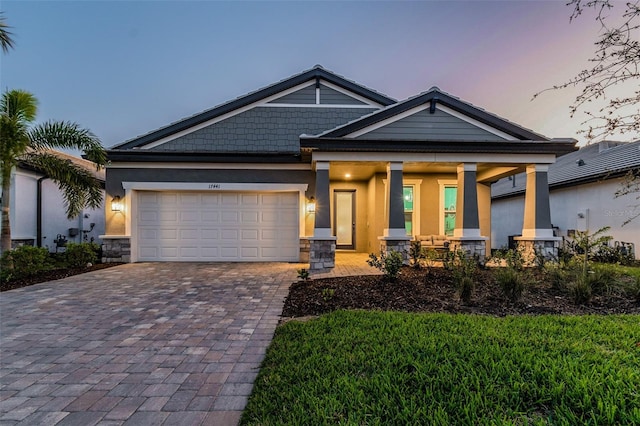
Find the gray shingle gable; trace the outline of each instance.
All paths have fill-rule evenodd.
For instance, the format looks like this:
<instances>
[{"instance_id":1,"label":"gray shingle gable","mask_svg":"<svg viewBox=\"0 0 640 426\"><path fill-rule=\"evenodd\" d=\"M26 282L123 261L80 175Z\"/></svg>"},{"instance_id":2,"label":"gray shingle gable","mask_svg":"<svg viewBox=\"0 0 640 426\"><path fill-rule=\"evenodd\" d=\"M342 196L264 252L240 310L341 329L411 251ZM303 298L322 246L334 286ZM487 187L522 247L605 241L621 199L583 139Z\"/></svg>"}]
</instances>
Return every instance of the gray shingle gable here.
<instances>
[{"instance_id":1,"label":"gray shingle gable","mask_svg":"<svg viewBox=\"0 0 640 426\"><path fill-rule=\"evenodd\" d=\"M549 140L545 136L541 135L473 105L435 87L433 87L427 91L397 103L389 105L366 116L322 133L315 135L317 137L344 137L365 128L403 113L412 109L426 104L432 107L443 105L486 125L508 134L519 140Z\"/></svg>"},{"instance_id":2,"label":"gray shingle gable","mask_svg":"<svg viewBox=\"0 0 640 426\"><path fill-rule=\"evenodd\" d=\"M505 139L479 127L437 109L432 113L427 110L423 110L357 137L360 139L383 140L405 139L414 140L444 140L455 141L459 140L480 141L505 141Z\"/></svg>"},{"instance_id":3,"label":"gray shingle gable","mask_svg":"<svg viewBox=\"0 0 640 426\"><path fill-rule=\"evenodd\" d=\"M226 114L232 113L239 109L309 81L314 80L324 80L349 91L356 93L361 96L383 106L394 104L396 100L364 86L326 69L319 65L317 65L310 69L222 104L143 135L112 147L113 150L140 148L189 129Z\"/></svg>"},{"instance_id":4,"label":"gray shingle gable","mask_svg":"<svg viewBox=\"0 0 640 426\"><path fill-rule=\"evenodd\" d=\"M292 153L296 154L300 152L299 135L303 133L318 132L327 129L369 113L373 108L338 108L272 107L256 107L249 110L150 149L152 151L207 152L232 153Z\"/></svg>"}]
</instances>

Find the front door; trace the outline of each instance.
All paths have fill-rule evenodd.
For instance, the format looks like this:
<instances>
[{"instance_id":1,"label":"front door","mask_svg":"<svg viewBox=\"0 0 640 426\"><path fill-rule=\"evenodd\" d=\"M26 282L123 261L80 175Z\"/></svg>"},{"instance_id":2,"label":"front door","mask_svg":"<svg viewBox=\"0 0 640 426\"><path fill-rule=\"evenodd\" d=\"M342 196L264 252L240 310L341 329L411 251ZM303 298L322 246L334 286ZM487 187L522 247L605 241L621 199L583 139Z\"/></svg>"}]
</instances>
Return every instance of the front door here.
<instances>
[{"instance_id":1,"label":"front door","mask_svg":"<svg viewBox=\"0 0 640 426\"><path fill-rule=\"evenodd\" d=\"M336 248L343 249L355 249L355 190L334 190L334 231L337 238L336 244Z\"/></svg>"}]
</instances>

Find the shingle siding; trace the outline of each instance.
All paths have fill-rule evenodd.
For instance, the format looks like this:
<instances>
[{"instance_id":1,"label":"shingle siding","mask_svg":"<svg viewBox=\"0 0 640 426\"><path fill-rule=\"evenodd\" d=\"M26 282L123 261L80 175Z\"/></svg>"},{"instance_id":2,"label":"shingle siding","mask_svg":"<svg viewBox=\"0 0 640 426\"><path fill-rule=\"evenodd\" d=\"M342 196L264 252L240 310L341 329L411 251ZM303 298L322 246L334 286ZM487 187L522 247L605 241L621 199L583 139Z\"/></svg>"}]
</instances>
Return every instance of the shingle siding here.
<instances>
[{"instance_id":1,"label":"shingle siding","mask_svg":"<svg viewBox=\"0 0 640 426\"><path fill-rule=\"evenodd\" d=\"M313 84L309 86L289 94L276 99L268 103L281 104L316 104L316 95L315 86Z\"/></svg>"},{"instance_id":2,"label":"shingle siding","mask_svg":"<svg viewBox=\"0 0 640 426\"><path fill-rule=\"evenodd\" d=\"M504 141L505 139L448 114L437 109L434 114L430 114L428 110L424 110L407 117L399 120L360 136L359 138L375 140L394 139L437 140L473 140Z\"/></svg>"},{"instance_id":3,"label":"shingle siding","mask_svg":"<svg viewBox=\"0 0 640 426\"><path fill-rule=\"evenodd\" d=\"M373 108L321 108L289 107L257 107L252 109L152 148L153 151L203 151L227 153L273 152L284 153L296 153L300 152L299 139L300 134L314 134L358 118L373 111Z\"/></svg>"},{"instance_id":4,"label":"shingle siding","mask_svg":"<svg viewBox=\"0 0 640 426\"><path fill-rule=\"evenodd\" d=\"M325 86L321 84L320 89L320 104L341 105L366 105L365 103L345 94Z\"/></svg>"}]
</instances>

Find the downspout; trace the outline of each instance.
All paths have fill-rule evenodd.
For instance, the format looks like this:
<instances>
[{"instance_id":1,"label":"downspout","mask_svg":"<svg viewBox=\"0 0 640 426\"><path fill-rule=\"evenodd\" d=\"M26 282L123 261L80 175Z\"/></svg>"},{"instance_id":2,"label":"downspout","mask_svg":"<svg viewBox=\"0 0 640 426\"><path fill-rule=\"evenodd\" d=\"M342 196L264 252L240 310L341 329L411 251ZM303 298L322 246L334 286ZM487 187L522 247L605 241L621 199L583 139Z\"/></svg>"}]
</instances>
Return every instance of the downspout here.
<instances>
[{"instance_id":1,"label":"downspout","mask_svg":"<svg viewBox=\"0 0 640 426\"><path fill-rule=\"evenodd\" d=\"M37 246L42 248L42 181L49 178L47 176L43 176L37 180Z\"/></svg>"}]
</instances>

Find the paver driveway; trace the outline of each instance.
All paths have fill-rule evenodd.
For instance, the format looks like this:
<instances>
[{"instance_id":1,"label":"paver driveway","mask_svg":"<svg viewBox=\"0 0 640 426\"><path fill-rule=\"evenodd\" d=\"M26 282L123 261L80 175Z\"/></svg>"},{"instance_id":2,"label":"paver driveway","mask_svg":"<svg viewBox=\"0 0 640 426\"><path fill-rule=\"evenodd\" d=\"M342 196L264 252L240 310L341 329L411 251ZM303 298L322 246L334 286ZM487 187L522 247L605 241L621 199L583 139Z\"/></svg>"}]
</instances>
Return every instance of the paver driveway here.
<instances>
[{"instance_id":1,"label":"paver driveway","mask_svg":"<svg viewBox=\"0 0 640 426\"><path fill-rule=\"evenodd\" d=\"M245 405L261 361L272 338L290 283L296 279L296 271L301 265L282 263L146 263L129 264L11 291L0 294L0 424L91 425L95 424L170 425L212 424L217 425L236 424Z\"/></svg>"}]
</instances>

